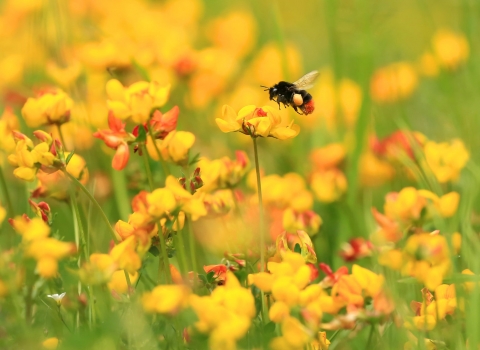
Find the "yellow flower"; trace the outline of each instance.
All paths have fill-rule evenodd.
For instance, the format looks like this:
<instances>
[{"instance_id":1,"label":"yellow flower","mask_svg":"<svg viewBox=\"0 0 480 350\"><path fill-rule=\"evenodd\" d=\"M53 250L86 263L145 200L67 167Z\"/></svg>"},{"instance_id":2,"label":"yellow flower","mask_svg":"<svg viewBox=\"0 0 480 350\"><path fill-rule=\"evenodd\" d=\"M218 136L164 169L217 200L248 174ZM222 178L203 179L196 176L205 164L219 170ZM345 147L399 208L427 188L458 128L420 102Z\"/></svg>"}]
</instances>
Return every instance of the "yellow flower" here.
<instances>
[{"instance_id":1,"label":"yellow flower","mask_svg":"<svg viewBox=\"0 0 480 350\"><path fill-rule=\"evenodd\" d=\"M57 83L65 88L70 86L79 76L81 72L82 67L78 61L74 61L70 64L64 67L59 66L59 65L52 61L49 61L46 66L46 71L47 75L53 79Z\"/></svg>"},{"instance_id":2,"label":"yellow flower","mask_svg":"<svg viewBox=\"0 0 480 350\"><path fill-rule=\"evenodd\" d=\"M329 203L339 200L342 195L346 192L347 188L347 181L345 176L342 171L335 169L331 169L323 171L318 171L313 174L311 180L311 185L312 189L318 200L322 202Z\"/></svg>"},{"instance_id":3,"label":"yellow flower","mask_svg":"<svg viewBox=\"0 0 480 350\"><path fill-rule=\"evenodd\" d=\"M20 127L17 116L13 113L12 109L7 107L0 118L0 148L8 153L12 153L15 148L16 144L12 134L13 130L18 130Z\"/></svg>"},{"instance_id":4,"label":"yellow flower","mask_svg":"<svg viewBox=\"0 0 480 350\"><path fill-rule=\"evenodd\" d=\"M37 271L39 275L45 278L52 278L57 275L58 267L58 260L62 259L75 252L76 248L74 243L67 242L63 242L53 238L41 238L30 241L25 251L26 256L34 258L37 262Z\"/></svg>"},{"instance_id":5,"label":"yellow flower","mask_svg":"<svg viewBox=\"0 0 480 350\"><path fill-rule=\"evenodd\" d=\"M114 272L109 282L108 283L108 287L111 291L113 290L118 293L126 293L128 290L128 286L125 274L125 271L121 270L119 270ZM130 281L132 284L136 282L139 276L139 272L135 272L132 274L129 273Z\"/></svg>"},{"instance_id":6,"label":"yellow flower","mask_svg":"<svg viewBox=\"0 0 480 350\"><path fill-rule=\"evenodd\" d=\"M37 98L28 98L22 109L22 116L29 127L37 127L46 124L60 124L66 122L70 119L70 111L73 106L73 100L64 92L58 89L59 90L50 91L46 92Z\"/></svg>"},{"instance_id":7,"label":"yellow flower","mask_svg":"<svg viewBox=\"0 0 480 350\"><path fill-rule=\"evenodd\" d=\"M276 301L270 308L269 313L269 318L272 322L276 323L280 323L281 322L287 317L290 315L290 310L289 305L284 302L280 301Z\"/></svg>"},{"instance_id":8,"label":"yellow flower","mask_svg":"<svg viewBox=\"0 0 480 350\"><path fill-rule=\"evenodd\" d=\"M384 210L387 217L393 220L398 220L406 222L414 221L419 219L422 213L423 208L426 206L426 198L420 195L422 194L413 187L407 187L398 192L391 192L386 195L385 200Z\"/></svg>"},{"instance_id":9,"label":"yellow flower","mask_svg":"<svg viewBox=\"0 0 480 350\"><path fill-rule=\"evenodd\" d=\"M118 265L110 255L106 254L95 253L90 255L89 262L84 264L81 268L79 272L80 278L83 283L92 284L100 284L108 282L111 278L113 274L117 269Z\"/></svg>"},{"instance_id":10,"label":"yellow flower","mask_svg":"<svg viewBox=\"0 0 480 350\"><path fill-rule=\"evenodd\" d=\"M395 169L386 161L380 159L373 154L369 152L362 155L361 159L360 172L361 182L364 186L373 187L380 186L394 177L395 173Z\"/></svg>"},{"instance_id":11,"label":"yellow flower","mask_svg":"<svg viewBox=\"0 0 480 350\"><path fill-rule=\"evenodd\" d=\"M462 34L458 34L446 29L439 29L432 38L432 45L433 51L440 65L449 69L454 69L467 60L469 55L469 45L466 37Z\"/></svg>"},{"instance_id":12,"label":"yellow flower","mask_svg":"<svg viewBox=\"0 0 480 350\"><path fill-rule=\"evenodd\" d=\"M454 216L457 210L460 200L460 196L458 192L451 192L446 194L441 197L439 197L433 193L429 191L425 190L419 190L418 193L425 198L429 199L432 201L435 208L439 215L445 218L448 218Z\"/></svg>"},{"instance_id":13,"label":"yellow flower","mask_svg":"<svg viewBox=\"0 0 480 350\"><path fill-rule=\"evenodd\" d=\"M443 184L448 182L457 180L460 174L460 171L464 168L470 157L469 153L466 149L464 144L460 139L455 139L449 143L436 143L432 141L429 141L425 144L424 149L425 158L428 165L439 182Z\"/></svg>"},{"instance_id":14,"label":"yellow flower","mask_svg":"<svg viewBox=\"0 0 480 350\"><path fill-rule=\"evenodd\" d=\"M255 315L255 308L254 299L250 290L242 287L232 272L227 271L226 282L224 286L217 286L210 296L206 296L200 297L194 294L190 298L190 305L198 317L195 327L200 333L210 333L209 342L210 348L215 349L234 348L236 341L245 336L251 324L251 320Z\"/></svg>"},{"instance_id":15,"label":"yellow flower","mask_svg":"<svg viewBox=\"0 0 480 350\"><path fill-rule=\"evenodd\" d=\"M145 311L153 313L167 314L174 315L186 307L189 299L190 291L188 287L184 285L161 285L156 287L150 292L144 293L142 297L142 304Z\"/></svg>"},{"instance_id":16,"label":"yellow flower","mask_svg":"<svg viewBox=\"0 0 480 350\"><path fill-rule=\"evenodd\" d=\"M251 13L242 11L233 11L213 21L208 26L208 32L209 36L216 45L240 57L249 52L253 45L256 37L256 25L255 20Z\"/></svg>"},{"instance_id":17,"label":"yellow flower","mask_svg":"<svg viewBox=\"0 0 480 350\"><path fill-rule=\"evenodd\" d=\"M174 194L167 188L162 188L154 190L152 193L147 194L146 198L148 205L149 203L148 210L149 214L155 217L161 217L165 215L169 212L173 210L177 205Z\"/></svg>"},{"instance_id":18,"label":"yellow flower","mask_svg":"<svg viewBox=\"0 0 480 350\"><path fill-rule=\"evenodd\" d=\"M144 124L150 117L150 113L153 108L161 107L167 102L170 91L170 85L162 86L157 82L147 82L143 81L137 82L128 87L124 87L117 79L110 79L106 85L106 91L109 98L107 101L108 108L116 118L123 120L130 118L135 124Z\"/></svg>"},{"instance_id":19,"label":"yellow flower","mask_svg":"<svg viewBox=\"0 0 480 350\"><path fill-rule=\"evenodd\" d=\"M293 120L289 125L282 124L282 119L278 114L278 110L269 106L258 107L251 105L244 107L236 114L234 110L229 106L225 105L222 111L222 118L216 118L216 122L221 131L226 133L237 131L253 137L273 137L283 140L292 138L298 135L300 129L298 125L293 124Z\"/></svg>"},{"instance_id":20,"label":"yellow flower","mask_svg":"<svg viewBox=\"0 0 480 350\"><path fill-rule=\"evenodd\" d=\"M57 349L59 342L58 338L54 337L52 337L47 339L42 342L42 346L45 350L46 349L52 350Z\"/></svg>"},{"instance_id":21,"label":"yellow flower","mask_svg":"<svg viewBox=\"0 0 480 350\"><path fill-rule=\"evenodd\" d=\"M111 250L110 255L117 264L120 269L124 269L131 274L135 274L135 273L141 266L141 259L136 250L137 240L135 236L131 236L126 239L117 245Z\"/></svg>"},{"instance_id":22,"label":"yellow flower","mask_svg":"<svg viewBox=\"0 0 480 350\"><path fill-rule=\"evenodd\" d=\"M313 337L313 332L303 325L301 323L299 320L293 317L287 317L282 323L281 328L282 332L282 336L289 345L293 348L303 348Z\"/></svg>"},{"instance_id":23,"label":"yellow flower","mask_svg":"<svg viewBox=\"0 0 480 350\"><path fill-rule=\"evenodd\" d=\"M189 151L193 145L195 141L195 135L189 132L184 131L180 131L172 130L167 136L161 143L159 148L161 153L164 160L170 161L180 165L185 165L188 161L188 157ZM149 154L153 155L153 159L159 158L155 151Z\"/></svg>"},{"instance_id":24,"label":"yellow flower","mask_svg":"<svg viewBox=\"0 0 480 350\"><path fill-rule=\"evenodd\" d=\"M417 233L409 237L404 248L404 262L401 274L416 277L418 281L423 282L428 289L433 290L440 285L445 277L450 271L451 267L450 254L447 242L444 236L437 233L430 234L428 233Z\"/></svg>"},{"instance_id":25,"label":"yellow flower","mask_svg":"<svg viewBox=\"0 0 480 350\"><path fill-rule=\"evenodd\" d=\"M280 256L284 260L289 258L292 255L289 253L295 251L297 244L300 248L300 253L303 258L305 262L316 263L317 259L316 254L313 248L313 244L309 235L305 231L297 230L296 232L290 233L285 231L278 236L276 240L276 254Z\"/></svg>"},{"instance_id":26,"label":"yellow flower","mask_svg":"<svg viewBox=\"0 0 480 350\"><path fill-rule=\"evenodd\" d=\"M20 234L22 237L23 242L29 242L34 240L48 237L50 233L50 228L41 218L37 217L30 220L26 220L22 217L16 217L15 219L10 221L16 232Z\"/></svg>"}]
</instances>

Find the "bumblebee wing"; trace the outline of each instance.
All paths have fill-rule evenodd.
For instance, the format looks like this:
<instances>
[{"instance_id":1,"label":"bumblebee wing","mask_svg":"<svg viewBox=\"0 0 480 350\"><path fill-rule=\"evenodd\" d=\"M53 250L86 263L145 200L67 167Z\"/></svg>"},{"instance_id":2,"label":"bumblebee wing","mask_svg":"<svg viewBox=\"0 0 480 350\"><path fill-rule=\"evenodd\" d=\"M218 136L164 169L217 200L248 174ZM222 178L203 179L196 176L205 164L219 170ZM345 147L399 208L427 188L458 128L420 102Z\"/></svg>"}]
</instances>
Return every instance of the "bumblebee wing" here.
<instances>
[{"instance_id":1,"label":"bumblebee wing","mask_svg":"<svg viewBox=\"0 0 480 350\"><path fill-rule=\"evenodd\" d=\"M315 79L319 76L319 72L315 70L306 74L302 77L293 83L297 89L302 90L306 90L312 88L314 84Z\"/></svg>"}]
</instances>

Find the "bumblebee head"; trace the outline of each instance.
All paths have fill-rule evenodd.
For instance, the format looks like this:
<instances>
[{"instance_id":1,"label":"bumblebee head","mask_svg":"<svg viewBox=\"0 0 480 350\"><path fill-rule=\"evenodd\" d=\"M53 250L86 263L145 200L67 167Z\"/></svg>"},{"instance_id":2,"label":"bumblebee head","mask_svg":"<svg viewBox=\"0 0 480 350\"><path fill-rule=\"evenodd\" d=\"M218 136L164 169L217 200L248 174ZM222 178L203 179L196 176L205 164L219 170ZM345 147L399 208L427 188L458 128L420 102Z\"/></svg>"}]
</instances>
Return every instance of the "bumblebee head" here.
<instances>
[{"instance_id":1,"label":"bumblebee head","mask_svg":"<svg viewBox=\"0 0 480 350\"><path fill-rule=\"evenodd\" d=\"M271 87L261 86L261 87L265 88L264 91L269 91L269 96L270 100L274 99L278 94L278 90L275 86Z\"/></svg>"}]
</instances>

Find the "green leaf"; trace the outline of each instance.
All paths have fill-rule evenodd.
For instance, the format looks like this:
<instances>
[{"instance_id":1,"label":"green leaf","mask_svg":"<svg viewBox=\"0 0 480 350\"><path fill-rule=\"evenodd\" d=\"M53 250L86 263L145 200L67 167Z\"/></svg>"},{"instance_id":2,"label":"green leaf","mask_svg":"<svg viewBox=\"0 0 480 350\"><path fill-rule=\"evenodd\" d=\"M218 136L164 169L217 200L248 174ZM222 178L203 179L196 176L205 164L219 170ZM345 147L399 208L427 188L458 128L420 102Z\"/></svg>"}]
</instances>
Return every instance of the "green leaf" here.
<instances>
[{"instance_id":1,"label":"green leaf","mask_svg":"<svg viewBox=\"0 0 480 350\"><path fill-rule=\"evenodd\" d=\"M204 284L208 283L207 277L205 275L201 274L199 274L198 277Z\"/></svg>"},{"instance_id":2,"label":"green leaf","mask_svg":"<svg viewBox=\"0 0 480 350\"><path fill-rule=\"evenodd\" d=\"M137 142L145 142L147 139L147 133L143 125L139 125L138 130L138 135L136 139L134 140Z\"/></svg>"},{"instance_id":3,"label":"green leaf","mask_svg":"<svg viewBox=\"0 0 480 350\"><path fill-rule=\"evenodd\" d=\"M188 165L190 166L197 163L199 161L200 157L200 153L198 153L189 161Z\"/></svg>"},{"instance_id":4,"label":"green leaf","mask_svg":"<svg viewBox=\"0 0 480 350\"><path fill-rule=\"evenodd\" d=\"M215 273L212 271L211 271L206 275L207 281L208 283L212 283L215 282L215 278L214 277Z\"/></svg>"},{"instance_id":5,"label":"green leaf","mask_svg":"<svg viewBox=\"0 0 480 350\"><path fill-rule=\"evenodd\" d=\"M149 254L150 253L154 256L156 257L159 256L159 251L157 247L155 246L151 246L149 250Z\"/></svg>"},{"instance_id":6,"label":"green leaf","mask_svg":"<svg viewBox=\"0 0 480 350\"><path fill-rule=\"evenodd\" d=\"M301 254L301 246L298 244L296 244L294 248L294 252L297 253Z\"/></svg>"},{"instance_id":7,"label":"green leaf","mask_svg":"<svg viewBox=\"0 0 480 350\"><path fill-rule=\"evenodd\" d=\"M270 322L268 323L263 327L263 331L267 333L271 333L275 332L275 326L276 326L274 322Z\"/></svg>"},{"instance_id":8,"label":"green leaf","mask_svg":"<svg viewBox=\"0 0 480 350\"><path fill-rule=\"evenodd\" d=\"M69 154L66 159L66 165L68 165L71 159L75 153L75 152L73 149Z\"/></svg>"}]
</instances>

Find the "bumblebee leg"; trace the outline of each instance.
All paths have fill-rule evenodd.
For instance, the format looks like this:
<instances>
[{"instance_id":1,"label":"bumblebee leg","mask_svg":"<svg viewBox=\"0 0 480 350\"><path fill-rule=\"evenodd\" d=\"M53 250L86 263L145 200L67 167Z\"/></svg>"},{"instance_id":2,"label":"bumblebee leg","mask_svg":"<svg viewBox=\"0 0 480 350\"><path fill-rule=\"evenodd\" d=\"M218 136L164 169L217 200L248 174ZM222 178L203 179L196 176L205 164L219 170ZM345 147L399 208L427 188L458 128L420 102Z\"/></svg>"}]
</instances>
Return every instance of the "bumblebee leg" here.
<instances>
[{"instance_id":1,"label":"bumblebee leg","mask_svg":"<svg viewBox=\"0 0 480 350\"><path fill-rule=\"evenodd\" d=\"M297 114L302 115L304 114L302 112L301 114L298 110L297 106L293 104L292 106Z\"/></svg>"}]
</instances>

